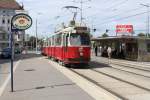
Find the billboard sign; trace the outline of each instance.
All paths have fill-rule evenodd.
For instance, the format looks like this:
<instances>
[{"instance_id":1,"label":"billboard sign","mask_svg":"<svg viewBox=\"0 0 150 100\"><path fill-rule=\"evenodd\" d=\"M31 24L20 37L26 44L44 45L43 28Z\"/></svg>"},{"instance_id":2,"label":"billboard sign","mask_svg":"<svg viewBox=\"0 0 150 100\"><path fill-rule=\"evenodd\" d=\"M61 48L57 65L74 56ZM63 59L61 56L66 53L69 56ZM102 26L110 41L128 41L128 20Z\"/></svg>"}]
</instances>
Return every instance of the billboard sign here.
<instances>
[{"instance_id":1,"label":"billboard sign","mask_svg":"<svg viewBox=\"0 0 150 100\"><path fill-rule=\"evenodd\" d=\"M116 35L119 36L132 36L133 32L133 25L117 25L116 28Z\"/></svg>"}]
</instances>

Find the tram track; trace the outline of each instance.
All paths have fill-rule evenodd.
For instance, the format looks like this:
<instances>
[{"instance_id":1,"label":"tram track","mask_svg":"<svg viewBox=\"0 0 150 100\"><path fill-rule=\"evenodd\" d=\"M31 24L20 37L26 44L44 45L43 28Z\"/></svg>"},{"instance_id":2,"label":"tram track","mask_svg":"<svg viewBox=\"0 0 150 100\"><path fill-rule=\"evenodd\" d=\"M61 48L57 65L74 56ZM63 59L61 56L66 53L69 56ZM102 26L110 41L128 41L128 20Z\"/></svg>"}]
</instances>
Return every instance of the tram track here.
<instances>
[{"instance_id":1,"label":"tram track","mask_svg":"<svg viewBox=\"0 0 150 100\"><path fill-rule=\"evenodd\" d=\"M99 87L103 89L116 96L123 100L128 100L128 99L113 91L107 88L102 85L101 85L96 81L82 74L81 74L78 72L72 69L68 69L71 71L84 78L89 81L93 83Z\"/></svg>"},{"instance_id":2,"label":"tram track","mask_svg":"<svg viewBox=\"0 0 150 100\"><path fill-rule=\"evenodd\" d=\"M118 64L119 68L115 66L110 66L111 68L116 70L121 71L132 74L140 76L147 78L150 78L150 75L144 75L139 72L133 72L133 70L130 70L130 71L126 69L123 68L122 65L120 67ZM101 63L93 61L93 62L90 63L95 64L96 63L97 64L101 64ZM136 68L132 68L130 69L134 69ZM137 70L139 70L138 68ZM142 70L144 72L146 71L144 71ZM148 72L150 72L149 70ZM141 70L140 70L140 71L141 71Z\"/></svg>"},{"instance_id":3,"label":"tram track","mask_svg":"<svg viewBox=\"0 0 150 100\"><path fill-rule=\"evenodd\" d=\"M105 90L111 94L121 99L122 100L130 100L134 99L132 97L133 97L136 98L142 94L142 95L147 94L145 95L150 95L150 89L146 87L145 87L142 85L135 83L137 82L133 83L132 81L124 79L125 78L116 77L118 76L113 76L113 75L106 72L104 71L103 73L103 68L105 69L105 65L104 67L99 67L98 65L90 64L89 66L85 66L85 68L81 68L81 65L79 69L79 66L73 66L76 68L67 68L67 69L83 78L92 83L96 85L96 86ZM102 68L102 71L97 70L97 68L101 70L100 68ZM120 73L120 77L122 74L123 73ZM123 70L119 70L117 71L121 71ZM149 99L145 99L143 100L147 100ZM131 97L131 94L133 96ZM106 69L107 71L107 66ZM147 78L149 77L144 77Z\"/></svg>"},{"instance_id":4,"label":"tram track","mask_svg":"<svg viewBox=\"0 0 150 100\"><path fill-rule=\"evenodd\" d=\"M140 70L147 72L150 72L150 70L138 67L131 67L134 65L126 65L122 64L118 63L120 64L116 63L113 62L112 64L121 66L126 67L127 67Z\"/></svg>"},{"instance_id":5,"label":"tram track","mask_svg":"<svg viewBox=\"0 0 150 100\"><path fill-rule=\"evenodd\" d=\"M150 67L143 67L143 66L149 66L146 64L146 65L143 64L143 65L138 65L138 63L136 64L123 63L122 61L119 62L119 61L117 61L113 59L113 60L112 59L110 60L110 64L114 64L114 65L120 65L124 67L130 67L130 68L138 69L138 70L143 70L144 71L150 72ZM99 58L94 59L94 61L96 61L99 62L100 61L102 63L108 64L108 59L107 58L100 58L100 60L99 60ZM99 61L97 61L98 59Z\"/></svg>"},{"instance_id":6,"label":"tram track","mask_svg":"<svg viewBox=\"0 0 150 100\"><path fill-rule=\"evenodd\" d=\"M121 93L115 91L109 87L107 87L100 82L98 82L98 80L93 79L87 75L86 75L75 69L68 69L71 71L75 73L84 78L93 83L101 88L102 88L114 95L122 99L123 100L131 100L129 98L123 95L121 95ZM88 70L95 72L93 73L98 73L99 75L103 75L107 77L112 78L112 79L120 82L120 83L124 83L125 84L130 86L128 87L132 87L130 91L132 91L132 88L136 88L147 92L150 93L150 89L143 87L133 83L126 81L116 77L110 75L102 72L100 72L94 69L90 69Z\"/></svg>"},{"instance_id":7,"label":"tram track","mask_svg":"<svg viewBox=\"0 0 150 100\"><path fill-rule=\"evenodd\" d=\"M126 83L134 86L140 88L149 92L150 92L150 89L144 87L136 84L122 79L108 74L94 69L91 69L91 70L96 72L107 76L112 78Z\"/></svg>"},{"instance_id":8,"label":"tram track","mask_svg":"<svg viewBox=\"0 0 150 100\"><path fill-rule=\"evenodd\" d=\"M150 78L150 76L145 76L147 75L140 74L133 72L124 70L117 68L112 67L112 68L117 70L126 72L132 74L140 76L147 78Z\"/></svg>"},{"instance_id":9,"label":"tram track","mask_svg":"<svg viewBox=\"0 0 150 100\"><path fill-rule=\"evenodd\" d=\"M148 83L150 83L149 77L150 78L149 76L147 76L140 74L126 71L118 69L119 68L115 68L110 66L110 71L111 69L115 69L116 71L119 70L117 71L122 71L122 72L118 72L122 74L119 76L124 75L121 77L117 76L117 73L116 75L111 73L110 72L108 69L108 71L106 70L102 70L101 72L100 67L95 68L97 69L93 68L96 66L93 64L89 65L91 66L91 70L92 70L101 74L103 74L109 77L122 81L135 86L148 91L150 92L150 89ZM140 83L142 80L143 82L143 79L146 84L144 86L143 83ZM134 84L132 81L130 78L132 78L133 80L134 78ZM129 78L127 78L125 77L129 76L131 77ZM111 71L111 72L116 73L112 71L114 70ZM123 72L125 72L126 73L121 73ZM131 75L128 74L129 72L130 74ZM128 75L125 75L126 74Z\"/></svg>"},{"instance_id":10,"label":"tram track","mask_svg":"<svg viewBox=\"0 0 150 100\"><path fill-rule=\"evenodd\" d=\"M142 76L146 78L150 78L150 74L149 74L150 73L150 70L148 70L149 68L144 68L144 67L141 67L141 68L136 66L133 66L134 65L128 64L128 65L122 64L122 63L119 63L117 62L117 63L116 62L115 63L112 60L110 64L108 64L108 62L106 62L106 60L104 61L101 60L101 62L102 64L110 65L113 68L117 70L120 70L121 71L127 72L132 74L139 75L139 76ZM133 69L133 70L125 70L123 68L130 68L130 69ZM97 59L94 59L93 62L100 63L97 61ZM141 72L137 72L137 71L142 71L142 73L145 72L145 74L141 74ZM121 68L117 68L116 66L122 67ZM137 70L137 71L133 72L133 70ZM147 73L147 75L145 75Z\"/></svg>"}]
</instances>

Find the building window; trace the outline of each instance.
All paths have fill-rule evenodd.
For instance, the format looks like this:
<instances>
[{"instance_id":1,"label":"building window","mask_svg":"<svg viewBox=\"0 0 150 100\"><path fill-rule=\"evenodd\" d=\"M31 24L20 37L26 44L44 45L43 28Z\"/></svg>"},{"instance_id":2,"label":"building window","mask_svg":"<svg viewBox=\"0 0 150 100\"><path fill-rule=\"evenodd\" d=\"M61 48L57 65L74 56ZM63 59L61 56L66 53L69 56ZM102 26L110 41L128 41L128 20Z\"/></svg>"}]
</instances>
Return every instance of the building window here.
<instances>
[{"instance_id":1,"label":"building window","mask_svg":"<svg viewBox=\"0 0 150 100\"><path fill-rule=\"evenodd\" d=\"M3 18L2 23L5 24L5 19L4 20Z\"/></svg>"},{"instance_id":2,"label":"building window","mask_svg":"<svg viewBox=\"0 0 150 100\"><path fill-rule=\"evenodd\" d=\"M7 37L7 39L11 39L9 38L10 36L10 34L8 34Z\"/></svg>"},{"instance_id":3,"label":"building window","mask_svg":"<svg viewBox=\"0 0 150 100\"><path fill-rule=\"evenodd\" d=\"M10 19L8 19L8 25L10 23Z\"/></svg>"},{"instance_id":4,"label":"building window","mask_svg":"<svg viewBox=\"0 0 150 100\"><path fill-rule=\"evenodd\" d=\"M150 54L150 43L148 43L147 46L147 52L149 52Z\"/></svg>"},{"instance_id":5,"label":"building window","mask_svg":"<svg viewBox=\"0 0 150 100\"><path fill-rule=\"evenodd\" d=\"M5 13L5 11L2 12Z\"/></svg>"},{"instance_id":6,"label":"building window","mask_svg":"<svg viewBox=\"0 0 150 100\"><path fill-rule=\"evenodd\" d=\"M2 39L6 39L6 38L4 33L2 37L4 38Z\"/></svg>"},{"instance_id":7,"label":"building window","mask_svg":"<svg viewBox=\"0 0 150 100\"><path fill-rule=\"evenodd\" d=\"M10 28L8 26L8 31L10 31Z\"/></svg>"},{"instance_id":8,"label":"building window","mask_svg":"<svg viewBox=\"0 0 150 100\"><path fill-rule=\"evenodd\" d=\"M55 39L56 45L56 46L60 46L61 44L61 36L63 35L60 34L56 35Z\"/></svg>"},{"instance_id":9,"label":"building window","mask_svg":"<svg viewBox=\"0 0 150 100\"><path fill-rule=\"evenodd\" d=\"M20 39L20 34L18 34L18 39Z\"/></svg>"}]
</instances>

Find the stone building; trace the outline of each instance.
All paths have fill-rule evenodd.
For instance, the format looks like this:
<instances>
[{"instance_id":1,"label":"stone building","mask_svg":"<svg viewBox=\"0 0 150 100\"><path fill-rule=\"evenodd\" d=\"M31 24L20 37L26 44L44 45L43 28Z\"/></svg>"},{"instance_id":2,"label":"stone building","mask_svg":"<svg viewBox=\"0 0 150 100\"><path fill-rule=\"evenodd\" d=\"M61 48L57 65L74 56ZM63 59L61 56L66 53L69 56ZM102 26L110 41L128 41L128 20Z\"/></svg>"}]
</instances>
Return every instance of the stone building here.
<instances>
[{"instance_id":1,"label":"stone building","mask_svg":"<svg viewBox=\"0 0 150 100\"><path fill-rule=\"evenodd\" d=\"M20 11L24 11L23 6L21 6L14 0L0 0L0 51L4 48L8 47L9 45L9 35L11 32L11 19L13 16L14 15L19 11L22 12ZM18 36L18 34L13 34L15 35L13 36L18 38L15 38L15 41L17 44L18 40L21 41L24 39L19 39ZM20 35L21 33L23 34L26 32L20 32ZM19 36L21 37L23 36Z\"/></svg>"}]
</instances>

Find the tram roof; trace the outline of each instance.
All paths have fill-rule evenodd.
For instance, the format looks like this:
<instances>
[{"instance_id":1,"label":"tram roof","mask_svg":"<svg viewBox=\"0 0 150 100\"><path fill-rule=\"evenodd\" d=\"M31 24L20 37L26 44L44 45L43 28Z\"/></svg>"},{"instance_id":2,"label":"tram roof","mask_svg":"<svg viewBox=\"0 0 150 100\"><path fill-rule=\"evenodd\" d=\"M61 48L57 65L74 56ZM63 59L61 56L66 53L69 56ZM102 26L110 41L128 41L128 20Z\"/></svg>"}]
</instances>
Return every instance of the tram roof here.
<instances>
[{"instance_id":1,"label":"tram roof","mask_svg":"<svg viewBox=\"0 0 150 100\"><path fill-rule=\"evenodd\" d=\"M88 27L86 26L69 26L71 27L67 27L63 29L58 30L56 33L61 33L70 32L74 32L78 29L81 30L79 29L83 30L81 29L88 31Z\"/></svg>"}]
</instances>

